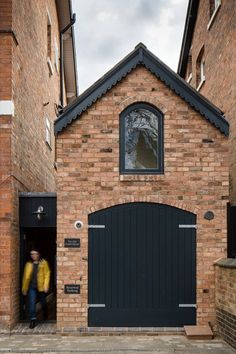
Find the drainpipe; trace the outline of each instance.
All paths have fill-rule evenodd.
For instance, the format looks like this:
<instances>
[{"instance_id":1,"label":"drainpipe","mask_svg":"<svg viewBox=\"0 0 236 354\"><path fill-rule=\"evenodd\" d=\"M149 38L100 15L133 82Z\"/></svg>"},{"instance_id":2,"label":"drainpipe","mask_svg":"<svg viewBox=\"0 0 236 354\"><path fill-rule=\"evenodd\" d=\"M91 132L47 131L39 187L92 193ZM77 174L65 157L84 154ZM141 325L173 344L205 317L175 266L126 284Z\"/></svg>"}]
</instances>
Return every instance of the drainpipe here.
<instances>
[{"instance_id":1,"label":"drainpipe","mask_svg":"<svg viewBox=\"0 0 236 354\"><path fill-rule=\"evenodd\" d=\"M65 32L73 26L76 21L76 14L74 13L70 22L65 28L60 31L60 100L62 108L64 107L64 64L63 47L63 36Z\"/></svg>"}]
</instances>

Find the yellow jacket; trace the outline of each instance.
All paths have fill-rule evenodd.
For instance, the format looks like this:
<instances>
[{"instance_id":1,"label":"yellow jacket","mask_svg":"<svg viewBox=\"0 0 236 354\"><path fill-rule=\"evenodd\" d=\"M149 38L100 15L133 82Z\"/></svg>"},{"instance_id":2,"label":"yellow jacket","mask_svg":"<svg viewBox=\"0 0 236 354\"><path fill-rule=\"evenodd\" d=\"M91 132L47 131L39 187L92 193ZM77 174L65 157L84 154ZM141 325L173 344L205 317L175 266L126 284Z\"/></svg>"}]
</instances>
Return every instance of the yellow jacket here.
<instances>
[{"instance_id":1,"label":"yellow jacket","mask_svg":"<svg viewBox=\"0 0 236 354\"><path fill-rule=\"evenodd\" d=\"M37 288L39 292L43 292L44 290L49 288L50 276L50 271L49 266L47 261L43 259L42 258L39 262L38 268L37 279ZM33 269L33 263L31 262L27 262L24 269L22 285L22 292L25 293L28 291L32 275Z\"/></svg>"}]
</instances>

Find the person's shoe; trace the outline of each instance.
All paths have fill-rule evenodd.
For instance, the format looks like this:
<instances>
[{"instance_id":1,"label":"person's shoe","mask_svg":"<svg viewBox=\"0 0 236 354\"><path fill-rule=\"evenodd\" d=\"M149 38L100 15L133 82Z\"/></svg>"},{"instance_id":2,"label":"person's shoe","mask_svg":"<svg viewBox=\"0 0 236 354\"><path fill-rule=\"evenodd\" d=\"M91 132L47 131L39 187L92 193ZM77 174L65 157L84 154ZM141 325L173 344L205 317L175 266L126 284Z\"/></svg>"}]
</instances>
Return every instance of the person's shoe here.
<instances>
[{"instance_id":1,"label":"person's shoe","mask_svg":"<svg viewBox=\"0 0 236 354\"><path fill-rule=\"evenodd\" d=\"M31 320L30 323L29 328L32 329L36 326L36 321L35 320Z\"/></svg>"}]
</instances>

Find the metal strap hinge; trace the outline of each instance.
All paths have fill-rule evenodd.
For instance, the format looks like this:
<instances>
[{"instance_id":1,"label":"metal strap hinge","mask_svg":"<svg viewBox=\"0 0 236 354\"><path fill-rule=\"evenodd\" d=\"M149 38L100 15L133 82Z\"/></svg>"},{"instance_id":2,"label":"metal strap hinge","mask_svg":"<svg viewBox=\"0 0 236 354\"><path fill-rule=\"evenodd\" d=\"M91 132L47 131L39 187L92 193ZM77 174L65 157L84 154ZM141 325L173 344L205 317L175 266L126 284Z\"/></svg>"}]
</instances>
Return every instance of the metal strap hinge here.
<instances>
[{"instance_id":1,"label":"metal strap hinge","mask_svg":"<svg viewBox=\"0 0 236 354\"><path fill-rule=\"evenodd\" d=\"M179 307L182 308L192 308L192 307L196 308L198 306L195 304L179 304Z\"/></svg>"},{"instance_id":2,"label":"metal strap hinge","mask_svg":"<svg viewBox=\"0 0 236 354\"><path fill-rule=\"evenodd\" d=\"M103 308L107 306L104 304L88 304L88 308Z\"/></svg>"},{"instance_id":3,"label":"metal strap hinge","mask_svg":"<svg viewBox=\"0 0 236 354\"><path fill-rule=\"evenodd\" d=\"M87 225L88 228L97 229L104 229L105 227L105 225Z\"/></svg>"},{"instance_id":4,"label":"metal strap hinge","mask_svg":"<svg viewBox=\"0 0 236 354\"><path fill-rule=\"evenodd\" d=\"M192 225L188 224L190 225L186 224L179 224L179 228L186 228L190 229L191 228L197 229L197 225Z\"/></svg>"}]
</instances>

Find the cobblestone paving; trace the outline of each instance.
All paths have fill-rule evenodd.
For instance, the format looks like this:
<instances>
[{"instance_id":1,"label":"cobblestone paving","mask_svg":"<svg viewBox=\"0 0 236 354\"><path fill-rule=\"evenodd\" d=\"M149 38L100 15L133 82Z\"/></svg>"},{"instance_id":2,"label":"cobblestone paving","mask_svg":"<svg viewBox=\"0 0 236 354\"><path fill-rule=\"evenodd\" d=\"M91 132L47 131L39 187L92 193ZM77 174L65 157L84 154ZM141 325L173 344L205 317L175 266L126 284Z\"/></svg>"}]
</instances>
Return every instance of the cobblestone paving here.
<instances>
[{"instance_id":1,"label":"cobblestone paving","mask_svg":"<svg viewBox=\"0 0 236 354\"><path fill-rule=\"evenodd\" d=\"M12 335L0 334L0 353L42 353L47 354L58 353L62 354L71 353L113 353L141 354L149 353L168 354L172 353L179 354L231 354L236 353L236 351L229 346L219 338L212 340L189 340L183 335L163 335L145 336L141 335L103 336L88 336L84 337L67 335L69 336L55 335L50 334L44 335L39 334L35 335L14 334Z\"/></svg>"}]
</instances>

